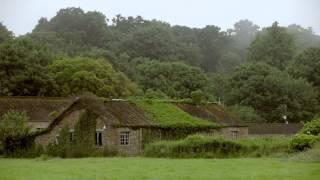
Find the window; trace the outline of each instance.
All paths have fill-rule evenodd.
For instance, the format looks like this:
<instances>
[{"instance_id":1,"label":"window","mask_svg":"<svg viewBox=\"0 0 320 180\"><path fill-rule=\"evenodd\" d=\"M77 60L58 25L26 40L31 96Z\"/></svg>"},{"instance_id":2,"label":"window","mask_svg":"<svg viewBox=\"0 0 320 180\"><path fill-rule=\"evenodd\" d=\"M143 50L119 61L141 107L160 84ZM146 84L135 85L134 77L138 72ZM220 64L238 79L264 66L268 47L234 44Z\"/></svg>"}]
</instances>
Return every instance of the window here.
<instances>
[{"instance_id":1,"label":"window","mask_svg":"<svg viewBox=\"0 0 320 180\"><path fill-rule=\"evenodd\" d=\"M96 131L95 135L96 137L96 141L95 142L96 146L102 146L103 145L102 140L102 131Z\"/></svg>"},{"instance_id":2,"label":"window","mask_svg":"<svg viewBox=\"0 0 320 180\"><path fill-rule=\"evenodd\" d=\"M55 138L55 143L58 144L59 144L59 135L56 135Z\"/></svg>"},{"instance_id":3,"label":"window","mask_svg":"<svg viewBox=\"0 0 320 180\"><path fill-rule=\"evenodd\" d=\"M129 131L123 131L125 132L120 132L120 145L129 145L129 134L130 136Z\"/></svg>"},{"instance_id":4,"label":"window","mask_svg":"<svg viewBox=\"0 0 320 180\"><path fill-rule=\"evenodd\" d=\"M69 132L69 142L72 142L74 138L74 132L75 131L71 130Z\"/></svg>"},{"instance_id":5,"label":"window","mask_svg":"<svg viewBox=\"0 0 320 180\"><path fill-rule=\"evenodd\" d=\"M238 139L238 131L231 131L232 140L233 139Z\"/></svg>"}]
</instances>

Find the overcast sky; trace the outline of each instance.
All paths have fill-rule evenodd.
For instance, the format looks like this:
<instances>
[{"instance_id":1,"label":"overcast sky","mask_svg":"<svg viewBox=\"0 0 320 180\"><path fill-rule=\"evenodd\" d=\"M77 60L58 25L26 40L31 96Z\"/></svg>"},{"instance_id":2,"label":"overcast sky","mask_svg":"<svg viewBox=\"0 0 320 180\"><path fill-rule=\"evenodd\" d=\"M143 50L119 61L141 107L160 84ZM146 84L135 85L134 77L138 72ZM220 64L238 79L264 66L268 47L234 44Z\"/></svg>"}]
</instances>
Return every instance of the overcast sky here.
<instances>
[{"instance_id":1,"label":"overcast sky","mask_svg":"<svg viewBox=\"0 0 320 180\"><path fill-rule=\"evenodd\" d=\"M59 9L69 7L80 7L86 11L91 10L96 10L102 12L110 19L117 14L121 14L125 16L133 16L140 15L146 19L156 19L168 22L173 25L184 25L192 27L202 27L206 25L216 25L220 27L224 30L232 27L234 23L241 19L248 19L262 27L271 25L273 21L278 21L281 25L286 26L294 23L302 25L304 27L312 27L315 32L320 35L320 0L227 0L136 0L46 0L0 0L0 21L7 26L9 30L13 31L17 36L32 31L40 17L45 17L50 18L54 16Z\"/></svg>"}]
</instances>

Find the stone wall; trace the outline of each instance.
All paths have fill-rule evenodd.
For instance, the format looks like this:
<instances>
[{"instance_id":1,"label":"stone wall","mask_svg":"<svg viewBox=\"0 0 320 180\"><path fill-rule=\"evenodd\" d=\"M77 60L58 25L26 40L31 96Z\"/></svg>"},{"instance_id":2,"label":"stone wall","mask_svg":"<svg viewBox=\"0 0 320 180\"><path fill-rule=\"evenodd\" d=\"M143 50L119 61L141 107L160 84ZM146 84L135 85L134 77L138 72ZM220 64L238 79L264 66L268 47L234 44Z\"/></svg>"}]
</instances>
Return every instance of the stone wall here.
<instances>
[{"instance_id":1,"label":"stone wall","mask_svg":"<svg viewBox=\"0 0 320 180\"><path fill-rule=\"evenodd\" d=\"M97 123L96 127L97 131L102 132L102 146L97 146L97 148L105 149L105 148L111 151L115 151L121 154L133 155L141 153L142 148L141 139L142 141L141 129L123 128L118 128L105 124L104 120L99 117L97 119ZM51 143L55 143L56 137L59 133L62 128L67 126L70 129L74 129L77 122L81 113L85 110L77 110L68 115L53 128L49 133L41 135L35 138L35 142L38 144L41 144L45 146ZM125 131L129 133L129 145L120 145L120 133ZM38 123L33 127L38 127L39 125Z\"/></svg>"},{"instance_id":2,"label":"stone wall","mask_svg":"<svg viewBox=\"0 0 320 180\"><path fill-rule=\"evenodd\" d=\"M221 131L218 131L218 134L223 136L224 138L231 139L239 139L248 137L248 127L225 127L219 130Z\"/></svg>"},{"instance_id":3,"label":"stone wall","mask_svg":"<svg viewBox=\"0 0 320 180\"><path fill-rule=\"evenodd\" d=\"M47 145L50 143L54 143L57 135L58 135L60 131L63 127L67 127L70 129L74 129L74 127L78 120L81 113L85 111L83 110L79 110L73 112L68 115L53 128L49 133L38 136L35 138L35 142L38 144Z\"/></svg>"}]
</instances>

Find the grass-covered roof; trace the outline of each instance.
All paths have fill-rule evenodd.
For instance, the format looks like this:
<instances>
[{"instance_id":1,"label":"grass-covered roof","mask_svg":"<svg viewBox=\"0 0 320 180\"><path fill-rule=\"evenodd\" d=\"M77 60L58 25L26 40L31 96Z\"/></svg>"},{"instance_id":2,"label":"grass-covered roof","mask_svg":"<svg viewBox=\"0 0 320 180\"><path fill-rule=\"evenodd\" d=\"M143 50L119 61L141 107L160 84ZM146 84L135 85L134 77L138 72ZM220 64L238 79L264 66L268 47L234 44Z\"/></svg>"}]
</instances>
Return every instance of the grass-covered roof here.
<instances>
[{"instance_id":1,"label":"grass-covered roof","mask_svg":"<svg viewBox=\"0 0 320 180\"><path fill-rule=\"evenodd\" d=\"M150 119L157 125L164 128L169 127L184 127L205 128L215 128L219 127L216 123L205 120L191 115L184 111L178 107L171 103L167 102L147 101L137 100L133 102L145 112L147 117Z\"/></svg>"}]
</instances>

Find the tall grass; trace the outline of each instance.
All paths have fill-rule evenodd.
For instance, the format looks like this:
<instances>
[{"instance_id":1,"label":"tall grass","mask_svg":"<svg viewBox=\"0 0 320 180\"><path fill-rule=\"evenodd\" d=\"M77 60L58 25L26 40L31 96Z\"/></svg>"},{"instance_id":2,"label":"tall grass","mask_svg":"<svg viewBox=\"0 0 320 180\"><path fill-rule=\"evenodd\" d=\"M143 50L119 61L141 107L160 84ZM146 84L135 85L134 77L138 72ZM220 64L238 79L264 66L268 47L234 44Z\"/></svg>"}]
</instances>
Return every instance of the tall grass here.
<instances>
[{"instance_id":1,"label":"tall grass","mask_svg":"<svg viewBox=\"0 0 320 180\"><path fill-rule=\"evenodd\" d=\"M145 149L145 155L151 157L161 157L184 158L193 158L197 157L204 158L219 158L242 157L256 157L276 155L282 155L288 153L290 138L281 137L279 138L254 138L246 139L235 141L227 140L220 137L215 137L196 135L192 135L184 139L175 141L160 141L153 143L147 145Z\"/></svg>"},{"instance_id":2,"label":"tall grass","mask_svg":"<svg viewBox=\"0 0 320 180\"><path fill-rule=\"evenodd\" d=\"M320 143L316 143L313 147L313 148L303 152L301 152L290 157L289 159L294 161L305 162L320 162Z\"/></svg>"}]
</instances>

